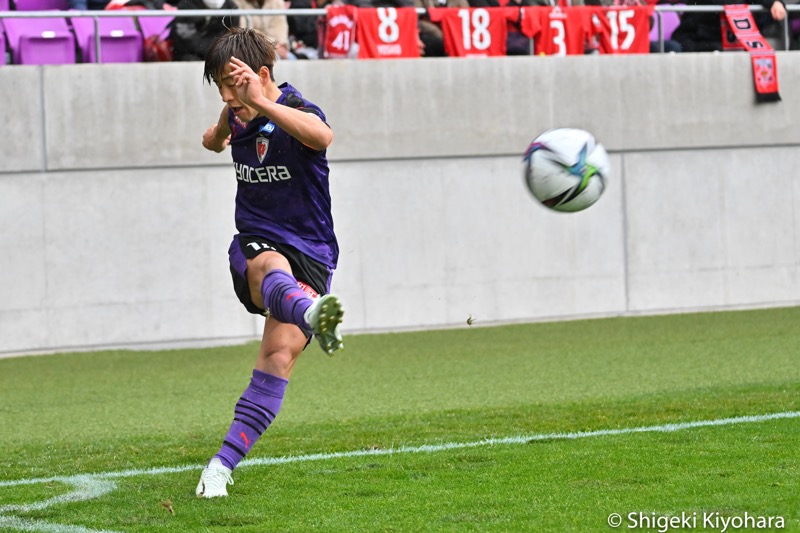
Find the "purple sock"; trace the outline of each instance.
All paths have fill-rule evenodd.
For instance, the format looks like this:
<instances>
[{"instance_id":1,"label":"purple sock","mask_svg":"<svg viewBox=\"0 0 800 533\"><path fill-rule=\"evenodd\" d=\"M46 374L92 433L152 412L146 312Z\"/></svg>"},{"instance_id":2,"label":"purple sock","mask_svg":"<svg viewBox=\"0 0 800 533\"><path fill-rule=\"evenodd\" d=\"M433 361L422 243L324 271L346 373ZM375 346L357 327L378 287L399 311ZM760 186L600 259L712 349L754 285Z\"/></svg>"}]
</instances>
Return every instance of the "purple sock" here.
<instances>
[{"instance_id":1,"label":"purple sock","mask_svg":"<svg viewBox=\"0 0 800 533\"><path fill-rule=\"evenodd\" d=\"M281 322L295 324L304 329L310 329L304 318L304 313L313 302L299 286L296 279L286 271L280 270L271 270L263 279L261 289L265 304L271 315Z\"/></svg>"},{"instance_id":2,"label":"purple sock","mask_svg":"<svg viewBox=\"0 0 800 533\"><path fill-rule=\"evenodd\" d=\"M254 369L252 378L249 385L240 398L235 407L234 420L223 442L221 449L215 456L219 458L225 466L233 470L249 451L253 445L269 426L279 412L288 380Z\"/></svg>"}]
</instances>

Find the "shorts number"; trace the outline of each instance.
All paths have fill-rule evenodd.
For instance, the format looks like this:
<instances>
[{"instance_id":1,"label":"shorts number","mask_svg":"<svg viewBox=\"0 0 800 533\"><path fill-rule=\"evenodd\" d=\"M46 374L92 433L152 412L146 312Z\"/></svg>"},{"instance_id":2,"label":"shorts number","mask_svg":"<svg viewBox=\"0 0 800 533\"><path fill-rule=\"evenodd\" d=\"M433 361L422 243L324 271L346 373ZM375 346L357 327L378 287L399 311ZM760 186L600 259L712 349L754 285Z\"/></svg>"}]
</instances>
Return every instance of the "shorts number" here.
<instances>
[{"instance_id":1,"label":"shorts number","mask_svg":"<svg viewBox=\"0 0 800 533\"><path fill-rule=\"evenodd\" d=\"M246 245L252 248L256 251L265 250L275 250L275 248L267 243L251 242L250 242Z\"/></svg>"}]
</instances>

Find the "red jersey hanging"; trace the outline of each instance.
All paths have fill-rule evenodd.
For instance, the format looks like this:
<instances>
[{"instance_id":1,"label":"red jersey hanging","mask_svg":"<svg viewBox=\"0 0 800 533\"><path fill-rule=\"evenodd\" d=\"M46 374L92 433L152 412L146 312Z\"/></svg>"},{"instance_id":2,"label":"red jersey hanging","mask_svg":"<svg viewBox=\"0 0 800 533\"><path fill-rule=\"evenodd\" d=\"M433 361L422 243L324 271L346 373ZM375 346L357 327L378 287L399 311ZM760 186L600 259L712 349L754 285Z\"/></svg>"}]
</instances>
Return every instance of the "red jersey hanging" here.
<instances>
[{"instance_id":1,"label":"red jersey hanging","mask_svg":"<svg viewBox=\"0 0 800 533\"><path fill-rule=\"evenodd\" d=\"M418 39L417 16L415 8L409 7L405 8L382 7L378 8L363 8L358 10L357 36L356 40L359 46L358 58L408 58L420 56Z\"/></svg>"},{"instance_id":2,"label":"red jersey hanging","mask_svg":"<svg viewBox=\"0 0 800 533\"><path fill-rule=\"evenodd\" d=\"M432 22L440 22L443 30L445 50L448 56L470 57L483 56L506 56L507 20L517 16L517 8L430 8L428 13Z\"/></svg>"},{"instance_id":3,"label":"red jersey hanging","mask_svg":"<svg viewBox=\"0 0 800 533\"><path fill-rule=\"evenodd\" d=\"M534 54L539 55L554 55L558 56L584 54L587 37L590 32L590 11L582 7L575 7L563 9L559 7L536 7L522 7L522 30L525 35L534 39Z\"/></svg>"},{"instance_id":4,"label":"red jersey hanging","mask_svg":"<svg viewBox=\"0 0 800 533\"><path fill-rule=\"evenodd\" d=\"M618 6L589 8L593 11L591 19L593 36L598 39L600 53L607 54L622 54L649 53L650 49L649 33L650 29L650 20L655 6L636 5L638 6Z\"/></svg>"},{"instance_id":5,"label":"red jersey hanging","mask_svg":"<svg viewBox=\"0 0 800 533\"><path fill-rule=\"evenodd\" d=\"M357 11L356 7L351 5L327 5L326 10L325 36L324 40L323 53L323 58L346 58L355 40L356 31Z\"/></svg>"}]
</instances>

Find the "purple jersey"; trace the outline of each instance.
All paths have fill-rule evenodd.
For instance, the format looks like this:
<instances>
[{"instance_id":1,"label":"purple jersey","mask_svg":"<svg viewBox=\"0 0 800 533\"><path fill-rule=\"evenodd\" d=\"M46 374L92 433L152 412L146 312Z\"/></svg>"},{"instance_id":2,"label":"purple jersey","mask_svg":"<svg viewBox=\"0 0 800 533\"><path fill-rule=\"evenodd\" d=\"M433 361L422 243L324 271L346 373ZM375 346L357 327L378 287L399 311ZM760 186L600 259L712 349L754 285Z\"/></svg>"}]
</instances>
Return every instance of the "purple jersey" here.
<instances>
[{"instance_id":1,"label":"purple jersey","mask_svg":"<svg viewBox=\"0 0 800 533\"><path fill-rule=\"evenodd\" d=\"M338 245L334 232L328 181L329 169L325 150L317 151L305 146L265 117L259 117L245 124L229 112L228 120L232 132L230 144L238 186L236 201L235 219L237 230L243 235L255 235L293 246L301 252L331 268L335 268L338 260ZM277 103L313 113L325 121L325 115L318 106L303 99L302 95L288 83L279 86L282 92Z\"/></svg>"}]
</instances>

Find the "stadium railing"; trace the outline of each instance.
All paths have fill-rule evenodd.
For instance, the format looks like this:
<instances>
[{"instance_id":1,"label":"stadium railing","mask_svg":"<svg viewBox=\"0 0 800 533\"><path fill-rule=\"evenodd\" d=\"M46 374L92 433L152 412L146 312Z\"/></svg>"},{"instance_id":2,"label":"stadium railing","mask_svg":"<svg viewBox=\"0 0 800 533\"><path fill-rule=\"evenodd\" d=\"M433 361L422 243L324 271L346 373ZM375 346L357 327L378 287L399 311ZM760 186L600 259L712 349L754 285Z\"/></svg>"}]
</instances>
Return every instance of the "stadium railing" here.
<instances>
[{"instance_id":1,"label":"stadium railing","mask_svg":"<svg viewBox=\"0 0 800 533\"><path fill-rule=\"evenodd\" d=\"M195 10L119 10L97 11L0 11L0 20L7 18L51 18L55 17L64 18L92 18L94 23L95 53L95 61L100 63L101 55L101 35L99 29L99 19L110 17L169 17L182 18L186 17L229 16L233 15L244 16L250 26L252 16L271 16L278 15L301 16L318 16L326 14L326 10L322 8L297 8L295 9L277 9L273 10L259 9L215 10L211 9ZM725 9L721 6L712 6L668 5L659 4L655 6L656 23L658 30L659 51L664 53L664 41L662 12L721 12ZM782 22L782 42L784 50L790 50L790 36L789 25L790 19L788 15ZM786 9L789 14L800 11L800 4L787 4ZM765 8L759 5L748 6L752 12L765 12ZM416 8L418 15L426 12L426 8Z\"/></svg>"}]
</instances>

